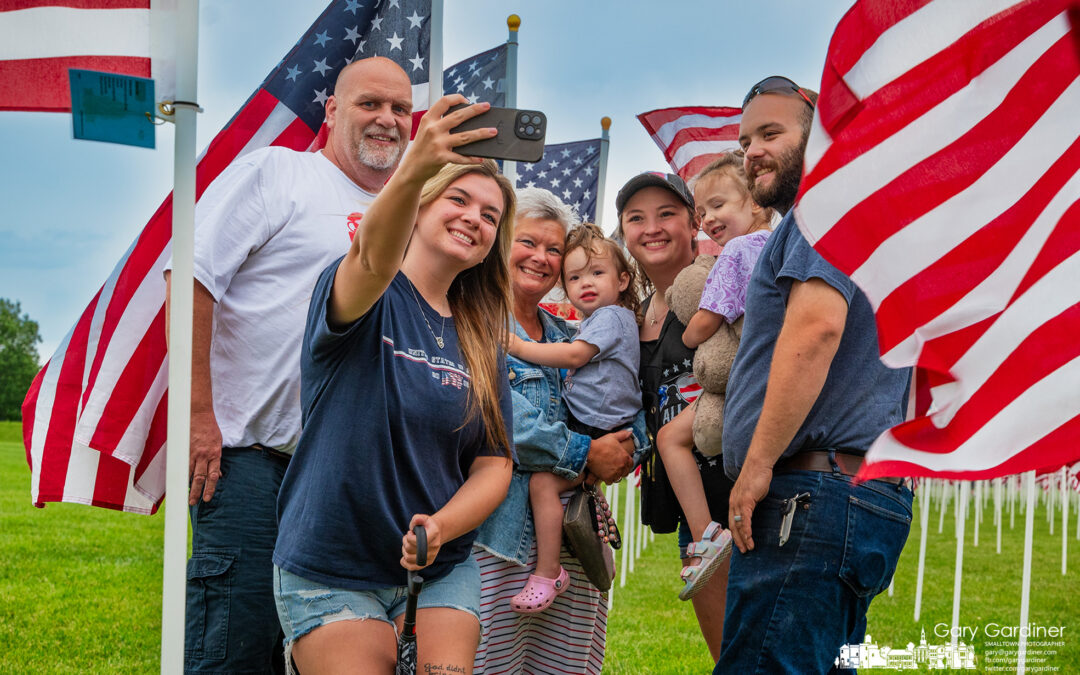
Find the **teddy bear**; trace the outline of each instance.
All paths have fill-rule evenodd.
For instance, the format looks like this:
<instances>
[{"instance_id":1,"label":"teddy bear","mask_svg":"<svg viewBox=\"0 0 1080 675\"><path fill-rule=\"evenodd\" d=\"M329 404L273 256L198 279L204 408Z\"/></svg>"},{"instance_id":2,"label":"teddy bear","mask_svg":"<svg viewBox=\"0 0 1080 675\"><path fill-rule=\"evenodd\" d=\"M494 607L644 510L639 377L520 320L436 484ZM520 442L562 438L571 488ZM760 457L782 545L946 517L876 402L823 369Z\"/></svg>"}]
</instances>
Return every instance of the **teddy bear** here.
<instances>
[{"instance_id":1,"label":"teddy bear","mask_svg":"<svg viewBox=\"0 0 1080 675\"><path fill-rule=\"evenodd\" d=\"M693 429L694 443L700 453L707 457L718 456L722 450L723 412L727 382L742 332L743 318L741 316L733 325L724 321L714 335L698 346L693 363L694 374L703 391L697 400ZM716 256L700 255L692 264L681 271L665 294L668 306L685 326L698 309L707 276L716 260Z\"/></svg>"}]
</instances>

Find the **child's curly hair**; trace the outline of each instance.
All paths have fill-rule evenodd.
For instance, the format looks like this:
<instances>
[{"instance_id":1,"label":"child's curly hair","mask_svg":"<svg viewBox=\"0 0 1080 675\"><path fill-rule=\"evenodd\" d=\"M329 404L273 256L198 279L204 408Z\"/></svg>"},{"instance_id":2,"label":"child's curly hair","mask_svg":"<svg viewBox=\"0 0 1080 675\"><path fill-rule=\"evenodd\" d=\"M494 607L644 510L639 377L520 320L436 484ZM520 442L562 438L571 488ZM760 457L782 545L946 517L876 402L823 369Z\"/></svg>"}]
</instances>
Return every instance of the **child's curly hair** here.
<instances>
[{"instance_id":1,"label":"child's curly hair","mask_svg":"<svg viewBox=\"0 0 1080 675\"><path fill-rule=\"evenodd\" d=\"M620 293L617 304L634 312L637 322L641 324L641 301L637 291L636 271L628 262L619 243L605 236L598 226L592 223L583 223L568 232L564 245L563 260L574 250L580 248L585 250L587 262L595 256L610 256L620 277L624 273L629 276L629 282L625 290ZM565 279L562 284L565 293Z\"/></svg>"}]
</instances>

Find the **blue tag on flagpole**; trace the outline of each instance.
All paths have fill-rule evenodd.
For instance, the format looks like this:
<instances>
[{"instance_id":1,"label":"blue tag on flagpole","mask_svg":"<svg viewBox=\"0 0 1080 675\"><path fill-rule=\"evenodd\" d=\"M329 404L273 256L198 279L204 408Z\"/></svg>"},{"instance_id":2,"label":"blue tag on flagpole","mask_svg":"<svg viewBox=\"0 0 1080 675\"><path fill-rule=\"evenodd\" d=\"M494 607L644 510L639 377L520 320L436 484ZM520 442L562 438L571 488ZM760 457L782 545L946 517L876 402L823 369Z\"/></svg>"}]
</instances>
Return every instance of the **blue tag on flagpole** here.
<instances>
[{"instance_id":1,"label":"blue tag on flagpole","mask_svg":"<svg viewBox=\"0 0 1080 675\"><path fill-rule=\"evenodd\" d=\"M69 69L73 131L75 139L93 140L151 148L155 148L154 99L154 83L152 79L89 70Z\"/></svg>"}]
</instances>

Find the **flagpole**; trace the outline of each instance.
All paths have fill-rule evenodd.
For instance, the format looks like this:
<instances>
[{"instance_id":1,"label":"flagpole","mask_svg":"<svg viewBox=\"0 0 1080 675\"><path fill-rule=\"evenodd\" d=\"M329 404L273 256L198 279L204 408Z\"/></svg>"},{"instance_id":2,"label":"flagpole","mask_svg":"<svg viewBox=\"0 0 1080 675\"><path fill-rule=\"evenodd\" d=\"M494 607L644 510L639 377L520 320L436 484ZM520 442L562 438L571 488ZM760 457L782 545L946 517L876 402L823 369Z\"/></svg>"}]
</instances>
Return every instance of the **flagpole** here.
<instances>
[{"instance_id":1,"label":"flagpole","mask_svg":"<svg viewBox=\"0 0 1080 675\"><path fill-rule=\"evenodd\" d=\"M595 223L600 227L602 231L608 231L603 228L602 219L604 207L605 187L609 148L609 131L611 124L611 117L604 116L601 120L602 132L600 142L600 151L598 177L596 203Z\"/></svg>"},{"instance_id":2,"label":"flagpole","mask_svg":"<svg viewBox=\"0 0 1080 675\"><path fill-rule=\"evenodd\" d=\"M176 49L176 99L173 103L175 129L172 237L171 249L173 262L170 307L168 364L169 370L163 570L161 652L160 673L179 675L183 672L186 590L188 464L189 460L193 299L193 228L196 186L196 142L198 23L198 0L188 0L177 3L175 25Z\"/></svg>"},{"instance_id":3,"label":"flagpole","mask_svg":"<svg viewBox=\"0 0 1080 675\"><path fill-rule=\"evenodd\" d=\"M994 480L995 504L995 514L997 530L996 551L999 555L1001 552L1002 531L1003 521L1003 515L1001 502L1005 484L1005 479L1000 477Z\"/></svg>"},{"instance_id":4,"label":"flagpole","mask_svg":"<svg viewBox=\"0 0 1080 675\"><path fill-rule=\"evenodd\" d=\"M980 524L982 516L982 496L983 494L981 481L975 481L975 496L974 505L975 509L974 526L974 533L973 546L978 547L979 540Z\"/></svg>"},{"instance_id":5,"label":"flagpole","mask_svg":"<svg viewBox=\"0 0 1080 675\"><path fill-rule=\"evenodd\" d=\"M443 0L431 0L430 42L429 61L429 92L428 109L443 96L443 21L444 13Z\"/></svg>"},{"instance_id":6,"label":"flagpole","mask_svg":"<svg viewBox=\"0 0 1080 675\"><path fill-rule=\"evenodd\" d=\"M957 546L955 566L952 623L952 629L951 645L955 651L958 642L959 630L959 622L961 591L963 555L964 538L967 502L969 498L970 486L969 481L961 481L958 487L960 492L957 503L957 526L956 530L957 540Z\"/></svg>"},{"instance_id":7,"label":"flagpole","mask_svg":"<svg viewBox=\"0 0 1080 675\"><path fill-rule=\"evenodd\" d=\"M505 107L510 108L517 108L517 71L518 33L521 22L520 17L516 14L512 14L507 17L508 34L507 45L505 88ZM503 162L503 173L516 188L516 162L508 160Z\"/></svg>"},{"instance_id":8,"label":"flagpole","mask_svg":"<svg viewBox=\"0 0 1080 675\"><path fill-rule=\"evenodd\" d=\"M1062 575L1066 575L1067 571L1067 553L1068 531L1069 496L1067 492L1067 481L1068 476L1067 467L1063 466L1061 470L1060 487L1060 498L1062 510L1062 521L1061 525L1062 537L1062 554L1061 571Z\"/></svg>"},{"instance_id":9,"label":"flagpole","mask_svg":"<svg viewBox=\"0 0 1080 675\"><path fill-rule=\"evenodd\" d=\"M928 484L925 489L921 491L920 500L920 543L914 613L914 620L918 621L920 617L925 565L925 558L927 542L927 533L929 522L929 514L931 507L930 495L931 491Z\"/></svg>"},{"instance_id":10,"label":"flagpole","mask_svg":"<svg viewBox=\"0 0 1080 675\"><path fill-rule=\"evenodd\" d=\"M1022 591L1019 626L1026 627L1028 622L1030 594L1035 502L1035 471L1029 471L1026 475L1027 483L1025 523L1025 537L1023 558ZM1027 631L1019 631L1017 674L1021 675L1025 673L1026 663Z\"/></svg>"}]
</instances>

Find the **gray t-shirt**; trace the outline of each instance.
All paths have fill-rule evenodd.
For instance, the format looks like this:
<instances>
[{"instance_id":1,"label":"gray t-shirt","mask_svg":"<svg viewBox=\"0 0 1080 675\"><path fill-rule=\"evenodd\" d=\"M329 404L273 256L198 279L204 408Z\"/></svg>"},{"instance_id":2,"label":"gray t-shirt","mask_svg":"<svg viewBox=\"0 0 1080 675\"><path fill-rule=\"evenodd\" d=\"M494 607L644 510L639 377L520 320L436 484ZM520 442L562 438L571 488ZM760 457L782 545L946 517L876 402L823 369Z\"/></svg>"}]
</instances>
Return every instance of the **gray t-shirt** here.
<instances>
[{"instance_id":1,"label":"gray t-shirt","mask_svg":"<svg viewBox=\"0 0 1080 675\"><path fill-rule=\"evenodd\" d=\"M789 211L764 247L750 280L743 333L728 382L724 415L723 450L725 471L733 480L738 477L761 413L775 343L783 323L792 280L803 282L819 277L843 295L849 306L844 332L821 393L783 456L788 457L805 450L835 448L862 455L883 431L903 421L911 369L890 369L881 363L873 311L867 298L850 279L821 257L805 240Z\"/></svg>"},{"instance_id":2,"label":"gray t-shirt","mask_svg":"<svg viewBox=\"0 0 1080 675\"><path fill-rule=\"evenodd\" d=\"M582 340L598 348L599 352L586 365L570 371L565 378L563 398L572 414L581 422L600 429L613 430L630 425L642 404L642 400L637 371L640 355L637 321L633 311L620 306L610 305L599 308L582 322L573 341Z\"/></svg>"}]
</instances>

